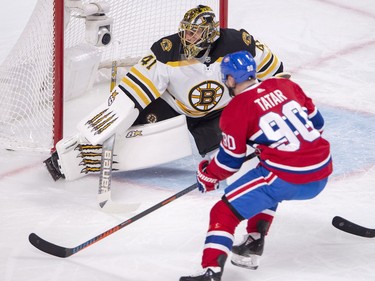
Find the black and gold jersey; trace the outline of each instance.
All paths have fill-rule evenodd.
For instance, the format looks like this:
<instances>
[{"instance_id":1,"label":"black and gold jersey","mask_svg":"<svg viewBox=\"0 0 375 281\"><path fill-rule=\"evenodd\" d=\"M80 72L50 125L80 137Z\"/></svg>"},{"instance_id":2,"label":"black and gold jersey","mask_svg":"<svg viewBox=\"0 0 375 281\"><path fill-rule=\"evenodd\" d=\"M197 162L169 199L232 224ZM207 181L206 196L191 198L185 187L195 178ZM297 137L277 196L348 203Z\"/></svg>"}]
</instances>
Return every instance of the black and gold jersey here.
<instances>
[{"instance_id":1,"label":"black and gold jersey","mask_svg":"<svg viewBox=\"0 0 375 281\"><path fill-rule=\"evenodd\" d=\"M245 30L221 29L220 36L200 58L188 60L184 58L180 38L177 33L162 38L153 44L148 55L144 56L137 64L133 66L123 78L119 86L134 102L136 106L140 111L157 98L161 97L176 111L190 117L202 117L212 111L224 108L231 99L227 89L221 79L220 64L222 59L226 54L243 50L249 51L253 56L257 64L257 78L261 81L283 71L283 64L275 54L264 44L257 40Z\"/></svg>"}]
</instances>

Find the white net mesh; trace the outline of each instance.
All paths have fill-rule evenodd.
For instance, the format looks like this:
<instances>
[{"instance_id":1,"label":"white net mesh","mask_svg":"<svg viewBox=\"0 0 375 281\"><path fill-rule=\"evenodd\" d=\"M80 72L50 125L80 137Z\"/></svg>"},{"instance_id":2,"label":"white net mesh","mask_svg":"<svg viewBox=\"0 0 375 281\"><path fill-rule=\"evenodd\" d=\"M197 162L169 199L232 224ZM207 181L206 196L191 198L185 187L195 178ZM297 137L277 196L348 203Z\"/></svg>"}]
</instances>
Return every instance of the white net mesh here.
<instances>
[{"instance_id":1,"label":"white net mesh","mask_svg":"<svg viewBox=\"0 0 375 281\"><path fill-rule=\"evenodd\" d=\"M55 58L54 43L54 0L39 0L24 31L11 52L0 67L0 148L42 151L49 151L53 146L53 136L56 125L54 121L54 72L53 67ZM134 64L151 47L152 43L163 36L177 32L179 22L186 11L200 4L210 5L219 18L219 0L211 0L199 1L191 0L183 1L161 0L124 1L114 0L107 0L110 6L110 10L106 15L114 19L112 27L112 38L120 42L118 50L119 59L126 64ZM85 41L85 19L77 17L77 13L72 11L64 38L65 48L69 48L80 44ZM112 43L107 46L97 48L102 54L102 65L110 66L112 57ZM94 1L84 0L81 3L86 4Z\"/></svg>"},{"instance_id":2,"label":"white net mesh","mask_svg":"<svg viewBox=\"0 0 375 281\"><path fill-rule=\"evenodd\" d=\"M0 146L6 148L15 149L19 148L24 149L39 149L43 150L50 149L52 142L53 112L52 107L53 95L53 73L51 72L53 61L53 38L54 34L53 15L53 5L52 1L39 1L25 29L13 49L0 68ZM39 21L43 18L43 22ZM41 24L43 27L41 31Z\"/></svg>"}]
</instances>

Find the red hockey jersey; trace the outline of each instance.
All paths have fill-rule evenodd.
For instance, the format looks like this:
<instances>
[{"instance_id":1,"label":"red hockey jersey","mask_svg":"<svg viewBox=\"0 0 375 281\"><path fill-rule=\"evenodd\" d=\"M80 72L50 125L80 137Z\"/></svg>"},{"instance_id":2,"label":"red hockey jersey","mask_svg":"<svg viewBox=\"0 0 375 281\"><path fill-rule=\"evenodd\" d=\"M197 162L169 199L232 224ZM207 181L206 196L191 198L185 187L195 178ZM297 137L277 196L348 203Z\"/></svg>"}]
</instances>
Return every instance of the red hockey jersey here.
<instances>
[{"instance_id":1,"label":"red hockey jersey","mask_svg":"<svg viewBox=\"0 0 375 281\"><path fill-rule=\"evenodd\" d=\"M312 101L297 84L288 79L278 78L271 78L258 84L253 85L242 93L234 97L222 113L220 124L223 133L223 137L218 153L207 168L207 172L221 180L226 178L235 172L241 167L246 155L247 145L251 145L259 152L260 164L284 180L293 183L306 183L323 179L329 176L332 172L332 162L329 142L321 136L324 125L324 119Z\"/></svg>"}]
</instances>

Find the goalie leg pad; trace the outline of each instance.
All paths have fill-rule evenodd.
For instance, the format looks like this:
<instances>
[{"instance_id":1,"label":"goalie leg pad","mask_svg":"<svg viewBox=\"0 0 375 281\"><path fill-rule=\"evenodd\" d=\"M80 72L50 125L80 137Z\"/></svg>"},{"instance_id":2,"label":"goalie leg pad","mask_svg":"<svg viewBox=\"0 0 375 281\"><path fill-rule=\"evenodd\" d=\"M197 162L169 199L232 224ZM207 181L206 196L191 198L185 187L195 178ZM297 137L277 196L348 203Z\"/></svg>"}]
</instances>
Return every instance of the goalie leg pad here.
<instances>
[{"instance_id":1,"label":"goalie leg pad","mask_svg":"<svg viewBox=\"0 0 375 281\"><path fill-rule=\"evenodd\" d=\"M127 171L146 168L170 162L188 156L192 154L192 149L190 141L190 134L187 127L186 118L183 114L178 116L155 123L150 123L131 127L128 131L123 134L116 135L116 142L114 154L117 155L118 165L119 170Z\"/></svg>"},{"instance_id":2,"label":"goalie leg pad","mask_svg":"<svg viewBox=\"0 0 375 281\"><path fill-rule=\"evenodd\" d=\"M92 144L102 144L107 139L111 137L112 135L126 131L131 126L138 116L139 112L134 103L123 91L118 85L114 89L108 99L100 105L78 123L77 128L80 133L84 137Z\"/></svg>"},{"instance_id":3,"label":"goalie leg pad","mask_svg":"<svg viewBox=\"0 0 375 281\"><path fill-rule=\"evenodd\" d=\"M127 171L147 168L163 164L186 157L192 154L192 150L189 131L188 132L185 116L181 115L160 122L134 126L130 128L124 133L116 135L114 151L114 160L115 170ZM60 170L67 181L75 180L88 174L100 172L102 145L94 145L88 144L87 140L80 135L76 135L62 140L57 143L56 148L59 158L58 162Z\"/></svg>"},{"instance_id":4,"label":"goalie leg pad","mask_svg":"<svg viewBox=\"0 0 375 281\"><path fill-rule=\"evenodd\" d=\"M79 135L75 135L75 136L63 139L56 144L56 150L59 158L58 162L61 173L64 175L65 179L70 181L75 180L84 176L90 173L100 172L101 155L102 151L102 145L94 145L88 144L86 139Z\"/></svg>"}]
</instances>

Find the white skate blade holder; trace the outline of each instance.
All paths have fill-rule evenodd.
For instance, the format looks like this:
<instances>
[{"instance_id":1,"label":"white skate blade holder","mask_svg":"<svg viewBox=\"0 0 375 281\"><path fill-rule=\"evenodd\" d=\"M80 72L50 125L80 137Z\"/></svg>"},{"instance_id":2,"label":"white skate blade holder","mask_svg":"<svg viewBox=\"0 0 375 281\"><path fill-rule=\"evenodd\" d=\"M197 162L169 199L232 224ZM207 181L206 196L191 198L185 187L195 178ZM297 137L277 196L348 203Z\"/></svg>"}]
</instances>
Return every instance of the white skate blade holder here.
<instances>
[{"instance_id":1,"label":"white skate blade holder","mask_svg":"<svg viewBox=\"0 0 375 281\"><path fill-rule=\"evenodd\" d=\"M231 263L234 265L245 268L253 270L255 270L259 267L260 261L260 256L258 255L254 255L244 256L233 253L232 252Z\"/></svg>"}]
</instances>

